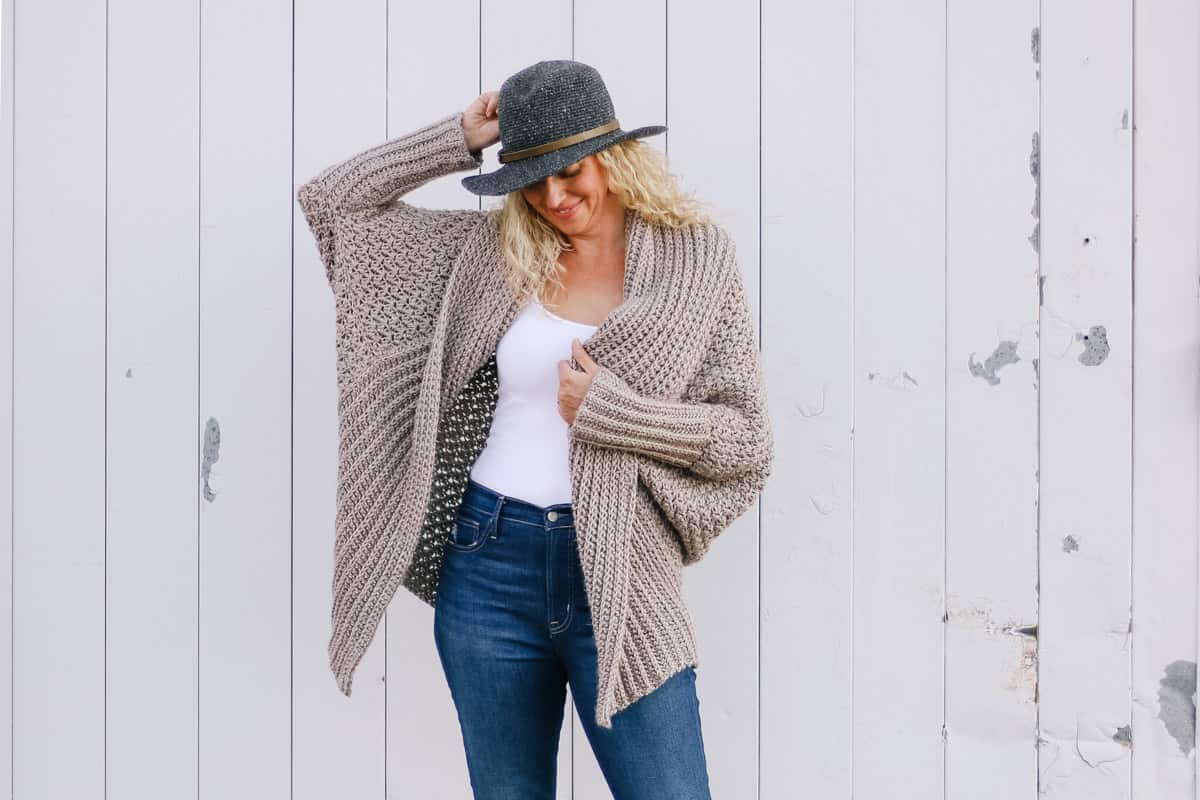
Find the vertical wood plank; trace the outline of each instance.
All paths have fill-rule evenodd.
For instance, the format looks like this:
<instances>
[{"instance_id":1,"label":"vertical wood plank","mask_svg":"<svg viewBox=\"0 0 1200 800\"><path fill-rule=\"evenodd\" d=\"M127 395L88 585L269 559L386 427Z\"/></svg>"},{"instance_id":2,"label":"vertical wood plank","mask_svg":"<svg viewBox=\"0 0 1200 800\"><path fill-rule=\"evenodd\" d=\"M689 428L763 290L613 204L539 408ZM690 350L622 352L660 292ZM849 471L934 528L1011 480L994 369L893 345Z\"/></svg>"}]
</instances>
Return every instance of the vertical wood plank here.
<instances>
[{"instance_id":1,"label":"vertical wood plank","mask_svg":"<svg viewBox=\"0 0 1200 800\"><path fill-rule=\"evenodd\" d=\"M108 108L107 371L107 559L106 566L107 740L97 753L106 755L107 792L113 797L194 796L198 791L198 549L198 399L199 3L176 5L136 0L109 0ZM29 78L29 93L43 91L45 79ZM90 298L104 297L101 286Z\"/></svg>"},{"instance_id":2,"label":"vertical wood plank","mask_svg":"<svg viewBox=\"0 0 1200 800\"><path fill-rule=\"evenodd\" d=\"M666 24L668 154L672 171L680 177L685 188L711 204L715 216L733 237L750 307L756 323L761 315L759 304L760 276L760 22L757 6L707 2L701 6L669 7ZM760 714L759 677L759 584L761 560L758 507L754 507L727 528L713 544L706 558L684 571L684 594L696 628L698 690L712 795L716 797L755 797L759 791L758 769Z\"/></svg>"},{"instance_id":3,"label":"vertical wood plank","mask_svg":"<svg viewBox=\"0 0 1200 800\"><path fill-rule=\"evenodd\" d=\"M13 0L3 0L0 4L0 310L0 383L0 440L0 683L10 686L10 693L0 692L0 720L8 720L10 725L0 725L0 786L14 790L14 696L11 690L14 685L14 607L13 582L14 574L13 479L14 409L13 358L15 342L13 336L13 265L13 183L14 155Z\"/></svg>"},{"instance_id":4,"label":"vertical wood plank","mask_svg":"<svg viewBox=\"0 0 1200 800\"><path fill-rule=\"evenodd\" d=\"M853 790L856 800L896 797L934 798L943 797L943 662L946 380L945 299L945 19L943 2L895 4L866 0L855 4L854 79L854 489Z\"/></svg>"},{"instance_id":5,"label":"vertical wood plank","mask_svg":"<svg viewBox=\"0 0 1200 800\"><path fill-rule=\"evenodd\" d=\"M441 667L433 637L434 610L401 587L385 617L387 672L387 797L471 798L461 730L453 701ZM479 5L477 0L450 0L428 5L390 1L388 15L387 137L393 138L423 126L447 114L463 110L484 90L479 87ZM459 183L469 172L464 171L430 181L405 197L409 203L428 208L479 208L479 199Z\"/></svg>"},{"instance_id":6,"label":"vertical wood plank","mask_svg":"<svg viewBox=\"0 0 1200 800\"><path fill-rule=\"evenodd\" d=\"M105 362L105 8L93 3L64 16L49 4L25 2L11 5L12 125L12 237L12 354L12 683L12 792L14 797L99 796L105 789L106 684ZM73 214L69 232L61 225L64 206Z\"/></svg>"},{"instance_id":7,"label":"vertical wood plank","mask_svg":"<svg viewBox=\"0 0 1200 800\"><path fill-rule=\"evenodd\" d=\"M1042 309L1040 518L1039 789L1043 797L1100 800L1130 797L1129 751L1121 733L1130 725L1131 415L1132 375L1131 219L1132 55L1130 2L1091 4L1071 2L1042 5L1041 40L1042 127L1041 146L1041 229Z\"/></svg>"},{"instance_id":8,"label":"vertical wood plank","mask_svg":"<svg viewBox=\"0 0 1200 800\"><path fill-rule=\"evenodd\" d=\"M275 0L250 6L228 0L206 0L201 7L200 52L200 384L198 428L200 432L200 555L199 778L202 795L216 797L285 797L291 787L291 622L292 606L290 497L291 491L292 199L285 190L292 178L292 5L290 0Z\"/></svg>"},{"instance_id":9,"label":"vertical wood plank","mask_svg":"<svg viewBox=\"0 0 1200 800\"><path fill-rule=\"evenodd\" d=\"M1133 598L1131 795L1136 799L1190 800L1196 796L1195 708L1197 628L1197 415L1200 404L1196 375L1200 348L1200 308L1197 303L1200 257L1200 9L1193 1L1133 5L1133 196L1134 209L1133 284Z\"/></svg>"},{"instance_id":10,"label":"vertical wood plank","mask_svg":"<svg viewBox=\"0 0 1200 800\"><path fill-rule=\"evenodd\" d=\"M1035 53L1037 2L993 6L952 1L947 16L947 452L946 797L967 800L1006 800L1036 797L1037 581L1037 306L1038 256L1030 239L1037 221L1036 143L1039 93Z\"/></svg>"},{"instance_id":11,"label":"vertical wood plank","mask_svg":"<svg viewBox=\"0 0 1200 800\"><path fill-rule=\"evenodd\" d=\"M297 800L334 797L377 798L383 796L386 766L384 664L386 630L382 627L357 668L351 697L342 696L330 671L327 647L330 640L336 475L338 453L335 369L334 301L312 237L298 204L293 203L294 282L293 381L293 615L293 797ZM381 142L386 138L387 5L376 0L296 0L294 7L294 182L297 187L326 167Z\"/></svg>"},{"instance_id":12,"label":"vertical wood plank","mask_svg":"<svg viewBox=\"0 0 1200 800\"><path fill-rule=\"evenodd\" d=\"M761 345L776 445L775 473L763 494L760 614L761 683L760 797L851 798L851 640L852 632L851 559L852 206L852 3L797 4L770 0L762 5L762 217Z\"/></svg>"}]
</instances>

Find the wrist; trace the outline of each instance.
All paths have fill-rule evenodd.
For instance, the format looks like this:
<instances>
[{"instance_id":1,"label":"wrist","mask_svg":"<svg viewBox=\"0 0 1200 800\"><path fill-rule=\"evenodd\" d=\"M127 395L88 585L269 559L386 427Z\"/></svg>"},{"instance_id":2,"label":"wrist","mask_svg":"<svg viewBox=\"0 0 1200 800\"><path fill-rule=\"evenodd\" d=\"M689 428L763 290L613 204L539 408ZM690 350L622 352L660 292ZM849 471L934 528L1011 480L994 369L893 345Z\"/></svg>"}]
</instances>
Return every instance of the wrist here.
<instances>
[{"instance_id":1,"label":"wrist","mask_svg":"<svg viewBox=\"0 0 1200 800\"><path fill-rule=\"evenodd\" d=\"M460 125L464 138L464 142L468 150L473 153L478 153L483 149L466 130L462 125L461 120L460 121Z\"/></svg>"}]
</instances>

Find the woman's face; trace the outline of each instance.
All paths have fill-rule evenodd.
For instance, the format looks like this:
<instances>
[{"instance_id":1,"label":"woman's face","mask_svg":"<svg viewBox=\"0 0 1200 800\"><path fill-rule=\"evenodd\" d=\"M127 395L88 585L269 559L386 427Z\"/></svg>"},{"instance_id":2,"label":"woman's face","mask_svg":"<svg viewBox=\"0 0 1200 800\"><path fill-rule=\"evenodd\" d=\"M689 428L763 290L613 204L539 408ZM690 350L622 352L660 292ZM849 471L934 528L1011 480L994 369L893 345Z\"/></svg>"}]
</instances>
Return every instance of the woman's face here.
<instances>
[{"instance_id":1,"label":"woman's face","mask_svg":"<svg viewBox=\"0 0 1200 800\"><path fill-rule=\"evenodd\" d=\"M588 229L599 217L606 204L617 198L609 194L606 171L595 155L591 154L565 168L558 173L521 189L526 201L545 219L568 236L578 234Z\"/></svg>"}]
</instances>

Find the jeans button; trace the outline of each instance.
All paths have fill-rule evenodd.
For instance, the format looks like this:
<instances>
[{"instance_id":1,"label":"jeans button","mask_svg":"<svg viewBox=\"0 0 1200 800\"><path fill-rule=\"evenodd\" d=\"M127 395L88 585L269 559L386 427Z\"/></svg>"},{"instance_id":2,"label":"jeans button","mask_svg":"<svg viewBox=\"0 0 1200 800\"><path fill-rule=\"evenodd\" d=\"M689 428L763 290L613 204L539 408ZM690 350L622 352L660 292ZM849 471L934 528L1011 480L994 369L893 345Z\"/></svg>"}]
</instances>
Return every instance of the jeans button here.
<instances>
[{"instance_id":1,"label":"jeans button","mask_svg":"<svg viewBox=\"0 0 1200 800\"><path fill-rule=\"evenodd\" d=\"M558 511L550 511L547 515L548 520L552 522L556 521L558 518Z\"/></svg>"}]
</instances>

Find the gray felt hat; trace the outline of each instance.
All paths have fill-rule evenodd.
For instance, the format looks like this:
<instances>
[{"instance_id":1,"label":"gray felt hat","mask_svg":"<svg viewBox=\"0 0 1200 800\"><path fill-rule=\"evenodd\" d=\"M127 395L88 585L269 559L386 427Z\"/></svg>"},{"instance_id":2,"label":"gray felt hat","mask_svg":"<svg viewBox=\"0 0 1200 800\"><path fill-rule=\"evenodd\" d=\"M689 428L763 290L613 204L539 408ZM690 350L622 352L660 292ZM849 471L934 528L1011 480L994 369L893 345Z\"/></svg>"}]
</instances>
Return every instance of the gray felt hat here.
<instances>
[{"instance_id":1,"label":"gray felt hat","mask_svg":"<svg viewBox=\"0 0 1200 800\"><path fill-rule=\"evenodd\" d=\"M658 134L667 131L666 125L650 125L627 131L620 129L609 94L598 71L590 66L574 60L544 60L525 68L506 79L499 92L498 107L501 147L498 156L502 166L494 172L462 178L462 185L476 195L502 195L537 182L583 158L624 140Z\"/></svg>"}]
</instances>

